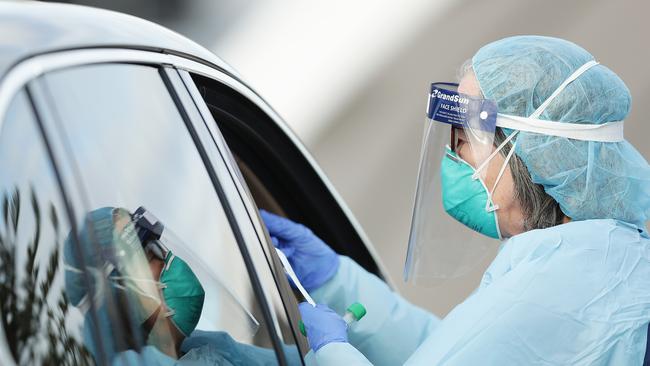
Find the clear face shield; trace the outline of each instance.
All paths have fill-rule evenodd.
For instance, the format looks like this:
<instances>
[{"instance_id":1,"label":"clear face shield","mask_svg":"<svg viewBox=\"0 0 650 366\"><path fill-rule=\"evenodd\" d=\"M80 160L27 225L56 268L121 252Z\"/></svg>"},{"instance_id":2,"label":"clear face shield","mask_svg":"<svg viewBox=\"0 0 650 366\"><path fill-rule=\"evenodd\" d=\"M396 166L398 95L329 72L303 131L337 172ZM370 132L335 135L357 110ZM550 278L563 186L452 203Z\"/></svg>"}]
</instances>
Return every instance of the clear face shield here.
<instances>
[{"instance_id":1,"label":"clear face shield","mask_svg":"<svg viewBox=\"0 0 650 366\"><path fill-rule=\"evenodd\" d=\"M162 291L167 307L172 307L164 315L173 318L178 317L177 325L185 336L189 336L189 326L183 327L183 323L195 324L196 329L215 331L227 331L231 336L241 339L247 339L256 334L259 328L259 322L226 285L226 282L219 278L216 271L210 268L205 261L196 256L193 252L172 230L168 228L150 212L143 207L139 207L133 214L132 219L135 224L140 241L149 260L155 259L164 263L161 273L160 281L163 285ZM188 300L199 293L187 293L188 285L197 282L197 287L205 287L205 291L201 290L204 300L189 312L185 309L180 312L173 308L188 308L193 303ZM210 309L203 309L203 303L209 304Z\"/></svg>"},{"instance_id":2,"label":"clear face shield","mask_svg":"<svg viewBox=\"0 0 650 366\"><path fill-rule=\"evenodd\" d=\"M496 127L497 109L495 102L475 96L458 93L458 84L446 83L433 83L431 87L428 103L426 127L424 137L406 263L404 272L405 280L416 283L434 285L439 282L460 277L474 269L485 257L493 240L488 237L500 238L496 208L490 197L494 187L485 186L489 165L494 163L493 157L497 152L494 143ZM475 230L467 230L467 226Z\"/></svg>"},{"instance_id":3,"label":"clear face shield","mask_svg":"<svg viewBox=\"0 0 650 366\"><path fill-rule=\"evenodd\" d=\"M426 128L424 136L407 256L404 271L405 280L416 284L433 285L463 276L474 270L483 261L495 241L490 239L503 239L497 213L499 208L493 199L495 189L506 172L516 146L516 136L522 132L586 141L617 142L623 140L623 120L599 124L559 122L539 119L540 115L563 90L583 73L599 63L592 60L584 64L565 79L557 88L530 116L524 117L498 113L496 102L479 96L463 94L456 83L435 83L431 85L428 101ZM500 141L495 141L498 126L512 131ZM513 144L503 159L494 159L507 144Z\"/></svg>"}]
</instances>

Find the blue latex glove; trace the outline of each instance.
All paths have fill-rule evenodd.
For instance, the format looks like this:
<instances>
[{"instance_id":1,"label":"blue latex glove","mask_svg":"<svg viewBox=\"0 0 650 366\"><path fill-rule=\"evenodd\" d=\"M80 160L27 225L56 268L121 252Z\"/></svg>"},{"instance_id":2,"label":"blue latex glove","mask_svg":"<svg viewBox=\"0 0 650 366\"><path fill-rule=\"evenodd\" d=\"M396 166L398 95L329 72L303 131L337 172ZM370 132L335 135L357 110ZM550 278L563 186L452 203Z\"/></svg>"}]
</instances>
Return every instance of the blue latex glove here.
<instances>
[{"instance_id":1,"label":"blue latex glove","mask_svg":"<svg viewBox=\"0 0 650 366\"><path fill-rule=\"evenodd\" d=\"M342 317L325 305L319 304L315 307L306 302L299 303L299 310L301 314L309 344L313 351L315 352L325 345L334 342L348 343L347 330L347 325Z\"/></svg>"},{"instance_id":2,"label":"blue latex glove","mask_svg":"<svg viewBox=\"0 0 650 366\"><path fill-rule=\"evenodd\" d=\"M284 253L304 288L308 291L317 289L335 275L339 267L339 258L337 254L308 228L284 218L260 209L260 214L268 230L274 245Z\"/></svg>"}]
</instances>

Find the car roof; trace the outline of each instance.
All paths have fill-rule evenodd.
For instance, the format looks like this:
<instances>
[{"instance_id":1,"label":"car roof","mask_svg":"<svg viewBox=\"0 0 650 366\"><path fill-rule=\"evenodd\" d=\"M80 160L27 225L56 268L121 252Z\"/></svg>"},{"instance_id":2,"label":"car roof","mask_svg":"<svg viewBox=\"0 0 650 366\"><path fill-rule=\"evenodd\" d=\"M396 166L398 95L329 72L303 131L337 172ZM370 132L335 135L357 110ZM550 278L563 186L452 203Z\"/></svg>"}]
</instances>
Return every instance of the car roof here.
<instances>
[{"instance_id":1,"label":"car roof","mask_svg":"<svg viewBox=\"0 0 650 366\"><path fill-rule=\"evenodd\" d=\"M236 77L234 70L221 59L205 48L177 33L155 23L122 13L84 6L67 4L44 3L32 1L0 2L0 34L2 38L0 45L0 80L4 77L10 69L21 61L36 55L58 51L87 48L127 48L148 50L181 55L222 70Z\"/></svg>"}]
</instances>

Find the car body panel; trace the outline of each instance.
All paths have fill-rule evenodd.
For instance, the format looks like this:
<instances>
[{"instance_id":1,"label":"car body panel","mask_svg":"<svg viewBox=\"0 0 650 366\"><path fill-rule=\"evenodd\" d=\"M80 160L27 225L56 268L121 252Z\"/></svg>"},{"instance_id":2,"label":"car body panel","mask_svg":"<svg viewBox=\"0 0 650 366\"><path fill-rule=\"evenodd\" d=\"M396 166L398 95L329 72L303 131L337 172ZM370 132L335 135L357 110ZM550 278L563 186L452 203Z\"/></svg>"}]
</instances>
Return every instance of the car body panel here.
<instances>
[{"instance_id":1,"label":"car body panel","mask_svg":"<svg viewBox=\"0 0 650 366\"><path fill-rule=\"evenodd\" d=\"M25 2L0 2L0 34L4 35L0 52L0 78L19 62L35 55L66 50L89 48L116 48L149 50L155 52L178 54L225 71L232 75L236 75L233 69L222 60L203 47L181 35L155 23L132 16L116 12L78 5L44 3L32 1Z\"/></svg>"}]
</instances>

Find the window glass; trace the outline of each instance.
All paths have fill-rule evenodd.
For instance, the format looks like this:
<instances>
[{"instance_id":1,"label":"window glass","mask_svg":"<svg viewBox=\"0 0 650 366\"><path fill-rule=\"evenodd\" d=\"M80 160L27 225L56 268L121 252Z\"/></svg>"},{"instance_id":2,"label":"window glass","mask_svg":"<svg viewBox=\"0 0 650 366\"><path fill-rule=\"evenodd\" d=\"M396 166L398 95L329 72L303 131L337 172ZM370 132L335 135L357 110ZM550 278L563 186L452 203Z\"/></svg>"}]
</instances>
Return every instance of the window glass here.
<instances>
[{"instance_id":1,"label":"window glass","mask_svg":"<svg viewBox=\"0 0 650 366\"><path fill-rule=\"evenodd\" d=\"M67 143L76 164L87 207L79 216L85 219L80 224L80 244L84 255L88 255L86 266L97 271L96 287L108 287L103 298L95 299L102 334L109 339L105 343L110 358L124 358L136 352L142 357L162 357L185 360L226 361L237 364L275 363L277 358L270 346L267 328L258 314L259 307L242 257L220 202L205 167L177 108L156 68L136 65L103 64L60 71L46 75L45 81L65 131Z\"/></svg>"},{"instance_id":2,"label":"window glass","mask_svg":"<svg viewBox=\"0 0 650 366\"><path fill-rule=\"evenodd\" d=\"M0 312L1 324L0 343L4 340L16 363L23 365L53 364L58 365L82 365L95 364L89 349L92 335L84 332L85 315L79 308L71 306L65 284L64 263L65 249L75 245L66 238L70 229L52 166L43 144L34 115L25 93L21 92L14 99L0 127L0 194L1 201L0 240Z\"/></svg>"},{"instance_id":3,"label":"window glass","mask_svg":"<svg viewBox=\"0 0 650 366\"><path fill-rule=\"evenodd\" d=\"M224 122L243 125L237 118L244 115L248 118L255 118L250 115L255 107L245 99L234 98L233 96L244 98L228 86L202 76L181 73L193 96L215 139L216 144L220 145L225 154L224 158L228 160L235 171L235 177L241 185L244 191L242 197L250 210L256 211L258 206L277 213L282 214L282 208L261 181L255 170L246 165L240 157L234 157L230 150L231 146L226 144L217 125L217 119L223 127ZM298 310L297 298L294 294L276 254L272 244L265 235L261 234L259 239L263 245L257 250L251 248L251 257L268 258L270 266L257 270L259 278L265 288L277 288L279 291L269 291L271 305L278 319L284 340L290 343L298 343L304 354L309 350L306 338L299 333L296 325L300 317ZM257 215L252 215L254 223L258 231L262 233L263 224ZM292 330L290 319L295 324ZM218 88L222 94L216 94ZM250 143L253 140L243 139Z\"/></svg>"}]
</instances>

